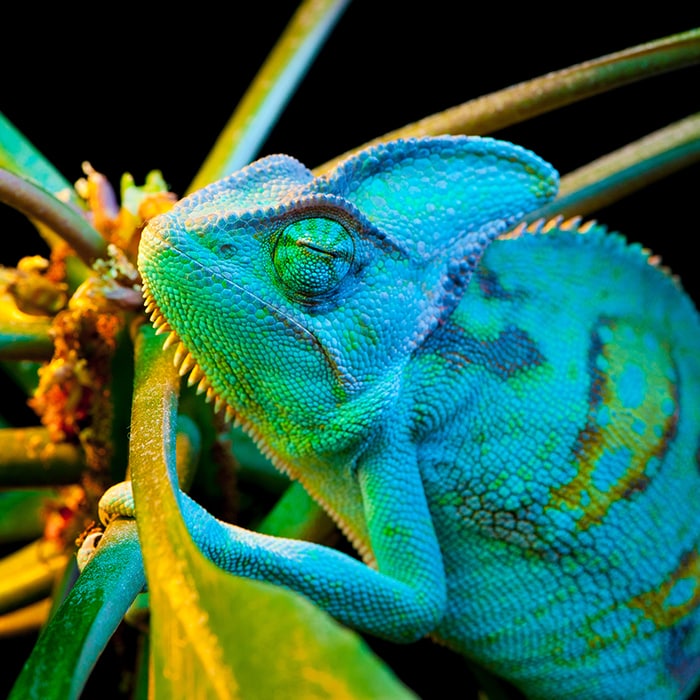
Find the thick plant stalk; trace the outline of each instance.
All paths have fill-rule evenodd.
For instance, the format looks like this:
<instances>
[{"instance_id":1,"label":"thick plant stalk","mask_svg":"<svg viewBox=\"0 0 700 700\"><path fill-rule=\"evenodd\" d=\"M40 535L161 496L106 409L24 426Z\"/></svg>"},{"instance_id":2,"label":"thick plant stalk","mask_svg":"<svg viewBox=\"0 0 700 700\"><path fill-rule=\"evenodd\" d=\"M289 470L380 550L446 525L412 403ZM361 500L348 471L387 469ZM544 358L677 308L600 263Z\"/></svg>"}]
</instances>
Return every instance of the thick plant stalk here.
<instances>
[{"instance_id":1,"label":"thick plant stalk","mask_svg":"<svg viewBox=\"0 0 700 700\"><path fill-rule=\"evenodd\" d=\"M78 446L67 442L54 443L48 429L42 427L28 427L24 428L3 428L0 432L0 487L24 487L51 486L79 483L85 464L84 454Z\"/></svg>"},{"instance_id":2,"label":"thick plant stalk","mask_svg":"<svg viewBox=\"0 0 700 700\"><path fill-rule=\"evenodd\" d=\"M602 157L562 177L559 195L553 202L531 214L528 220L560 214L564 216L584 215L608 205L700 159L700 114L696 114L659 130Z\"/></svg>"},{"instance_id":3,"label":"thick plant stalk","mask_svg":"<svg viewBox=\"0 0 700 700\"><path fill-rule=\"evenodd\" d=\"M669 71L700 63L700 29L695 29L607 55L538 77L469 101L385 134L315 168L317 175L330 170L341 160L373 144L400 138L431 136L442 134L487 134L603 92Z\"/></svg>"},{"instance_id":4,"label":"thick plant stalk","mask_svg":"<svg viewBox=\"0 0 700 700\"><path fill-rule=\"evenodd\" d=\"M40 698L44 700L62 700L79 698L91 671L99 656L136 596L144 587L143 568L135 521L117 519L104 534L102 544L53 618L43 631L28 661L25 665L9 697L13 700Z\"/></svg>"},{"instance_id":5,"label":"thick plant stalk","mask_svg":"<svg viewBox=\"0 0 700 700\"><path fill-rule=\"evenodd\" d=\"M0 167L15 173L31 176L34 181L44 189L54 194L65 193L67 201L75 205L79 205L79 200L72 186L16 128L0 112Z\"/></svg>"},{"instance_id":6,"label":"thick plant stalk","mask_svg":"<svg viewBox=\"0 0 700 700\"><path fill-rule=\"evenodd\" d=\"M237 108L188 190L193 191L242 167L252 160L312 62L317 52L340 17L350 0L305 0L293 17L290 23L240 102Z\"/></svg>"}]
</instances>

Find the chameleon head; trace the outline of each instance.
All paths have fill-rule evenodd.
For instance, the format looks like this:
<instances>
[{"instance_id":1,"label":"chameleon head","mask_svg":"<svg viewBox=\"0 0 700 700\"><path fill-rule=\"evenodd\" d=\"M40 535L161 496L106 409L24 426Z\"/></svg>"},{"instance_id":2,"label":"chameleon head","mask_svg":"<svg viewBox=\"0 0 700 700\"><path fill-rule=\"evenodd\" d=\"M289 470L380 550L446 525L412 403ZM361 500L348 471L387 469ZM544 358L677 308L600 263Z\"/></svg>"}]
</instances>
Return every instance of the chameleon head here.
<instances>
[{"instance_id":1,"label":"chameleon head","mask_svg":"<svg viewBox=\"0 0 700 700\"><path fill-rule=\"evenodd\" d=\"M365 431L397 393L400 373L416 347L457 304L484 249L493 238L556 194L557 172L534 154L506 142L469 137L441 137L387 143L362 151L319 178L290 156L269 156L185 198L169 212L153 219L144 232L138 257L146 299L156 318L175 334L187 350L186 367L195 366L196 376L255 434L277 437L288 453L317 449L312 436L321 431L339 441L361 440Z\"/></svg>"}]
</instances>

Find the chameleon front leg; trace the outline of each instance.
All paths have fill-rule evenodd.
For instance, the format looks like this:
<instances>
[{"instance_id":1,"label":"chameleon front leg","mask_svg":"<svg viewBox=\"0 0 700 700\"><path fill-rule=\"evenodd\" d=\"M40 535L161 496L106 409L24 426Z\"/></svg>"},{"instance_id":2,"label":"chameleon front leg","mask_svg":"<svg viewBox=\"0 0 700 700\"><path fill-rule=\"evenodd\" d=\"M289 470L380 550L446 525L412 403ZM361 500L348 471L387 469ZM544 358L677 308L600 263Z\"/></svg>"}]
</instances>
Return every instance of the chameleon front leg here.
<instances>
[{"instance_id":1,"label":"chameleon front leg","mask_svg":"<svg viewBox=\"0 0 700 700\"><path fill-rule=\"evenodd\" d=\"M414 641L433 630L444 615L446 603L446 586L442 560L416 462L415 453L384 445L368 450L357 463L356 474L363 498L372 549L376 559L377 570L340 552L321 545L260 534L218 520L181 491L180 501L183 517L193 539L206 556L220 567L237 575L277 584L303 594L344 624L398 642ZM107 492L100 503L102 513L134 516L134 507L129 483L125 482Z\"/></svg>"}]
</instances>

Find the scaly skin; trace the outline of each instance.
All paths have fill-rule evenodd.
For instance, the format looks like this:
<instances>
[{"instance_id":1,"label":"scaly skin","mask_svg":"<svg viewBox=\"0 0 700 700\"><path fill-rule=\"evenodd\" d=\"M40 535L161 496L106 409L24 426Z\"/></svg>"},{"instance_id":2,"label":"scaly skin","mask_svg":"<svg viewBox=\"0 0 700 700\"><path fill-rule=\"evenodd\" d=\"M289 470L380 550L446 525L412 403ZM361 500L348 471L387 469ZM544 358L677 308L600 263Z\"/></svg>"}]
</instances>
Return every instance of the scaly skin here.
<instances>
[{"instance_id":1,"label":"scaly skin","mask_svg":"<svg viewBox=\"0 0 700 700\"><path fill-rule=\"evenodd\" d=\"M183 344L177 360L254 436L279 467L301 482L328 509L370 566L318 545L268 537L218 522L187 498L184 516L195 540L215 562L240 575L263 579L297 590L349 625L399 642L430 634L515 683L531 698L683 698L691 692L700 675L700 524L689 495L699 491L700 323L696 311L676 283L641 251L599 227L557 222L501 235L555 194L557 177L552 168L525 149L490 139L445 137L391 143L364 151L321 179L287 156L268 157L186 198L170 212L153 220L144 232L138 261L153 319Z\"/></svg>"}]
</instances>

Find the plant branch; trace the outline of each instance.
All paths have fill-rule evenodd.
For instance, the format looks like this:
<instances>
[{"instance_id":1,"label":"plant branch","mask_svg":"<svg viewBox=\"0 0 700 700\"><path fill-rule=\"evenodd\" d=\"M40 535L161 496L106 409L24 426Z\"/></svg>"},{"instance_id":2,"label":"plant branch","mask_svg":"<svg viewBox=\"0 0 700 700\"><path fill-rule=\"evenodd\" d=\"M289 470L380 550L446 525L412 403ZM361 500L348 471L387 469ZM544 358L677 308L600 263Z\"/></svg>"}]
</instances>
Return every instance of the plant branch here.
<instances>
[{"instance_id":1,"label":"plant branch","mask_svg":"<svg viewBox=\"0 0 700 700\"><path fill-rule=\"evenodd\" d=\"M67 443L58 443L53 442L47 429L42 427L28 427L24 428L4 428L0 430L0 487L35 487L79 483L85 465L83 453L78 446Z\"/></svg>"},{"instance_id":2,"label":"plant branch","mask_svg":"<svg viewBox=\"0 0 700 700\"><path fill-rule=\"evenodd\" d=\"M0 296L0 360L27 360L44 361L50 359L53 353L54 347L50 332L52 325L51 319L44 316L35 316L20 313L11 301Z\"/></svg>"},{"instance_id":3,"label":"plant branch","mask_svg":"<svg viewBox=\"0 0 700 700\"><path fill-rule=\"evenodd\" d=\"M529 221L560 214L565 216L584 215L608 205L641 188L694 162L700 161L700 112L650 134L594 161L562 177L559 195L554 201L527 217Z\"/></svg>"},{"instance_id":4,"label":"plant branch","mask_svg":"<svg viewBox=\"0 0 700 700\"><path fill-rule=\"evenodd\" d=\"M95 229L79 213L44 189L31 181L4 169L0 169L0 201L18 210L27 216L44 224L67 242L84 262L91 265L96 259L107 257L107 244Z\"/></svg>"},{"instance_id":5,"label":"plant branch","mask_svg":"<svg viewBox=\"0 0 700 700\"><path fill-rule=\"evenodd\" d=\"M198 189L244 166L253 159L315 57L320 48L340 17L349 0L305 0L295 14L243 97L191 185L189 191Z\"/></svg>"},{"instance_id":6,"label":"plant branch","mask_svg":"<svg viewBox=\"0 0 700 700\"><path fill-rule=\"evenodd\" d=\"M695 29L597 58L520 83L475 99L408 125L379 137L316 168L316 174L326 172L346 157L371 145L396 139L446 134L486 134L597 94L656 75L700 62L700 29Z\"/></svg>"},{"instance_id":7,"label":"plant branch","mask_svg":"<svg viewBox=\"0 0 700 700\"><path fill-rule=\"evenodd\" d=\"M24 135L11 124L4 115L0 112L0 167L25 176L30 177L42 187L53 194L64 193L70 200L72 204L78 205L80 201L71 185L37 149L28 141Z\"/></svg>"}]
</instances>

